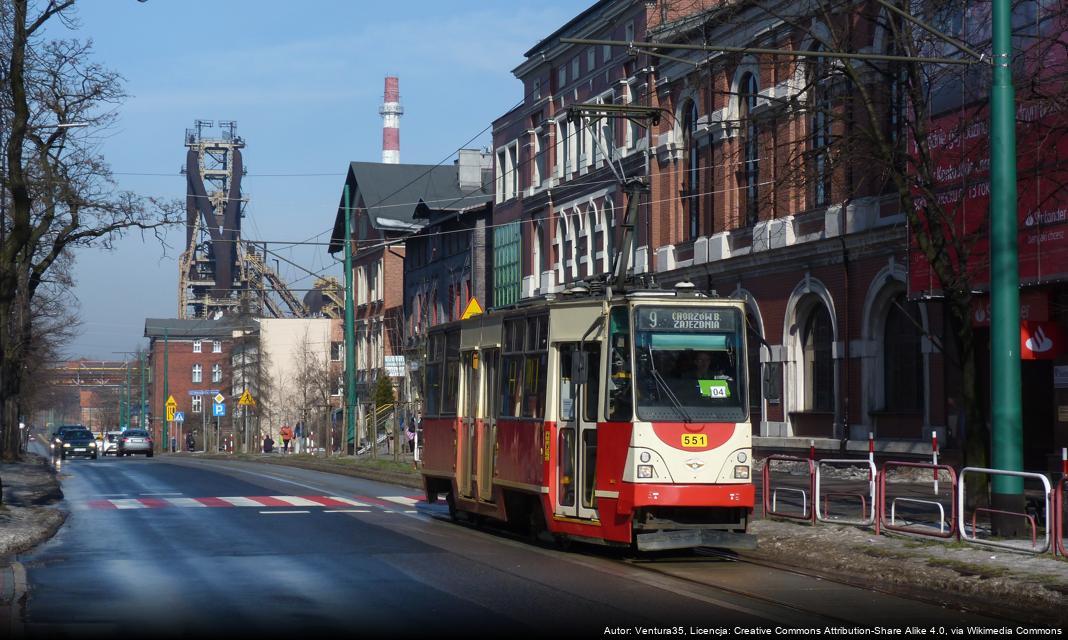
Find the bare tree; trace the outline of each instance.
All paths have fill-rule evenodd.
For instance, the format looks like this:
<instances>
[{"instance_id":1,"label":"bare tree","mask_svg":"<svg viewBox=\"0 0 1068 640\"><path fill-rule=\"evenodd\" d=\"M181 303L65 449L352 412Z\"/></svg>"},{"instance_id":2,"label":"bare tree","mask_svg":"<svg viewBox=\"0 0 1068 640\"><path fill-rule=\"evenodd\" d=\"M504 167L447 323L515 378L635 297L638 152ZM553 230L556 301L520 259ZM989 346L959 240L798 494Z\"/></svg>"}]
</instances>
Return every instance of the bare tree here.
<instances>
[{"instance_id":1,"label":"bare tree","mask_svg":"<svg viewBox=\"0 0 1068 640\"><path fill-rule=\"evenodd\" d=\"M332 373L329 360L329 349L317 348L306 329L297 348L295 363L296 369L292 378L294 407L303 426L303 434L304 438L313 437L319 447L328 440L332 392L336 387L336 376Z\"/></svg>"},{"instance_id":2,"label":"bare tree","mask_svg":"<svg viewBox=\"0 0 1068 640\"><path fill-rule=\"evenodd\" d=\"M18 458L18 422L25 389L25 367L34 340L33 303L59 261L80 248L95 246L109 248L117 237L130 229L155 230L180 220L180 205L155 202L116 189L109 168L95 148L91 134L113 123L123 94L119 76L91 61L91 44L73 39L48 39L46 29L76 28L72 0L14 0L0 4L0 120L3 152L0 229L0 395L4 404L0 413L0 458Z\"/></svg>"}]
</instances>

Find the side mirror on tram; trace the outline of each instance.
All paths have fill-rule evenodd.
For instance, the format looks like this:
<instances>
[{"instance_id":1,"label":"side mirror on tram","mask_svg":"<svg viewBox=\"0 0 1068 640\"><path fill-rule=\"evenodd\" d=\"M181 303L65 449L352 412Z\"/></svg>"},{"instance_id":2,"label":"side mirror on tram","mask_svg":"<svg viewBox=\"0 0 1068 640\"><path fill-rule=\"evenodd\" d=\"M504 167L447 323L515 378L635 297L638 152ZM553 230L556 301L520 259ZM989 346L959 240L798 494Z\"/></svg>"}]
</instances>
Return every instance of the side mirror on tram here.
<instances>
[{"instance_id":1,"label":"side mirror on tram","mask_svg":"<svg viewBox=\"0 0 1068 640\"><path fill-rule=\"evenodd\" d=\"M588 381L588 358L586 352L580 350L572 352L571 373L571 379L573 384L586 384Z\"/></svg>"}]
</instances>

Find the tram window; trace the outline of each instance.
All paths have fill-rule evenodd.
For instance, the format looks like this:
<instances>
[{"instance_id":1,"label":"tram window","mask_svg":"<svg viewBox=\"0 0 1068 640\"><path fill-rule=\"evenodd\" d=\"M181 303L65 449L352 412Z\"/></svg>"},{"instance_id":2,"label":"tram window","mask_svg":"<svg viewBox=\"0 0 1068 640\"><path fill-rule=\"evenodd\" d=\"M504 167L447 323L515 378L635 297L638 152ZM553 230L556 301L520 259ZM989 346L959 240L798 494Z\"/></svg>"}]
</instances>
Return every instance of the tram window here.
<instances>
[{"instance_id":1,"label":"tram window","mask_svg":"<svg viewBox=\"0 0 1068 640\"><path fill-rule=\"evenodd\" d=\"M459 348L460 338L458 330L445 335L445 354L444 377L442 388L440 410L441 414L455 415L457 410L459 366Z\"/></svg>"},{"instance_id":2,"label":"tram window","mask_svg":"<svg viewBox=\"0 0 1068 640\"><path fill-rule=\"evenodd\" d=\"M425 372L426 406L426 414L432 416L439 415L441 406L441 386L445 339L441 333L431 335L429 341L428 360Z\"/></svg>"},{"instance_id":3,"label":"tram window","mask_svg":"<svg viewBox=\"0 0 1068 640\"><path fill-rule=\"evenodd\" d=\"M547 354L526 355L525 360L523 382L523 418L543 418L547 383L546 379L547 371Z\"/></svg>"},{"instance_id":4,"label":"tram window","mask_svg":"<svg viewBox=\"0 0 1068 640\"><path fill-rule=\"evenodd\" d=\"M584 343L584 350L587 360L587 382L584 388L585 407L584 412L585 419L589 422L597 422L597 411L599 399L600 383L600 343Z\"/></svg>"},{"instance_id":5,"label":"tram window","mask_svg":"<svg viewBox=\"0 0 1068 640\"><path fill-rule=\"evenodd\" d=\"M559 383L559 395L560 399L559 414L559 420L565 422L574 421L574 400L571 392L576 389L572 384L572 357L576 349L576 345L568 343L559 345L558 350L559 364L561 373Z\"/></svg>"},{"instance_id":6,"label":"tram window","mask_svg":"<svg viewBox=\"0 0 1068 640\"><path fill-rule=\"evenodd\" d=\"M502 417L520 417L521 389L522 355L507 355L503 357L500 411Z\"/></svg>"},{"instance_id":7,"label":"tram window","mask_svg":"<svg viewBox=\"0 0 1068 640\"><path fill-rule=\"evenodd\" d=\"M610 421L631 421L633 414L633 405L631 397L631 372L629 318L626 307L616 307L611 310L609 333L609 370L606 417Z\"/></svg>"}]
</instances>

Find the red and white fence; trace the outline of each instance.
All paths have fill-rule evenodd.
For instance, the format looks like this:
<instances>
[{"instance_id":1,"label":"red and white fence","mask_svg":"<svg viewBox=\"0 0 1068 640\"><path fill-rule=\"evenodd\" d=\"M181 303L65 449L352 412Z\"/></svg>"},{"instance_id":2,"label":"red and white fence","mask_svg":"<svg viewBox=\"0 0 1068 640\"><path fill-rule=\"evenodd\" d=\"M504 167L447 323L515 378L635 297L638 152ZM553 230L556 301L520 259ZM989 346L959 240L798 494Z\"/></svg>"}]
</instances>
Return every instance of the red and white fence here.
<instances>
[{"instance_id":1,"label":"red and white fence","mask_svg":"<svg viewBox=\"0 0 1068 640\"><path fill-rule=\"evenodd\" d=\"M1052 553L1068 557L1068 527L1065 522L1068 494L1068 451L1062 450L1062 475L1055 483L1042 474L968 467L958 472L951 466L937 464L937 437L932 433L932 463L887 461L879 468L874 461L874 441L869 437L869 456L865 458L815 460L813 450L809 459L782 455L767 456L762 474L764 515L770 517L816 522L828 522L874 528L877 535L883 531L940 539L957 539L969 543L1035 554ZM1030 510L1010 511L981 506L966 512L965 476L1016 477L1031 483L1032 506ZM1013 540L982 536L988 531L979 525L980 515L1004 521L1019 517L1026 526L1027 536ZM775 462L788 465L792 471L788 482L781 480L782 471L772 475ZM867 474L848 474L849 467L867 469Z\"/></svg>"}]
</instances>

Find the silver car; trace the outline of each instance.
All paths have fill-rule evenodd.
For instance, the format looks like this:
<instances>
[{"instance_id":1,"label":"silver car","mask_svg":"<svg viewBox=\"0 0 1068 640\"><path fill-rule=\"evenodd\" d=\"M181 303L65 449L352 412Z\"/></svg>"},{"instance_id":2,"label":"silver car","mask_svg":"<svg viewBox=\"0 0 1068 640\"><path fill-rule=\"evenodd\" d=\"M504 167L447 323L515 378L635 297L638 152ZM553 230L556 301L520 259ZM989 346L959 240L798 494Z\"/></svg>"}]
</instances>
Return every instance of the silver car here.
<instances>
[{"instance_id":1,"label":"silver car","mask_svg":"<svg viewBox=\"0 0 1068 640\"><path fill-rule=\"evenodd\" d=\"M122 435L122 431L109 431L104 434L104 437L101 443L101 454L105 456L110 455L117 455L118 451L119 440Z\"/></svg>"},{"instance_id":2,"label":"silver car","mask_svg":"<svg viewBox=\"0 0 1068 640\"><path fill-rule=\"evenodd\" d=\"M153 457L153 446L152 439L146 430L130 429L121 433L118 442L117 456L129 456L137 453L144 454L148 457Z\"/></svg>"}]
</instances>

